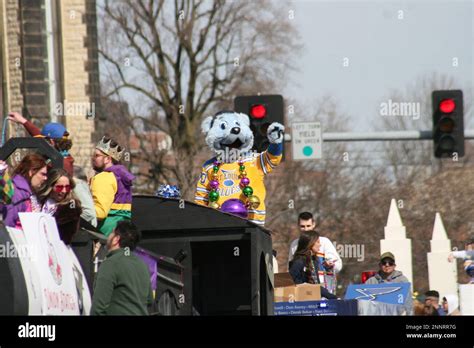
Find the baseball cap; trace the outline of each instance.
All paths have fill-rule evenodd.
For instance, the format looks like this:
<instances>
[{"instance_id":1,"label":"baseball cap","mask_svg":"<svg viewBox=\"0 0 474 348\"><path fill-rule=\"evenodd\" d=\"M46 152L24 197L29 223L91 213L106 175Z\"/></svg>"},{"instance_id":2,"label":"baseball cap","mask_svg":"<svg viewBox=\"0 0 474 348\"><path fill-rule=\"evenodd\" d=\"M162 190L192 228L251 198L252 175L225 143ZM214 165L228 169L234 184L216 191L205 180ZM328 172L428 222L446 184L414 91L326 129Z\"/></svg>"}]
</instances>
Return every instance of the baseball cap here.
<instances>
[{"instance_id":1,"label":"baseball cap","mask_svg":"<svg viewBox=\"0 0 474 348\"><path fill-rule=\"evenodd\" d=\"M41 131L41 135L45 137L54 138L63 138L65 131L66 133L66 129L63 125L59 123L47 123L43 128Z\"/></svg>"},{"instance_id":2,"label":"baseball cap","mask_svg":"<svg viewBox=\"0 0 474 348\"><path fill-rule=\"evenodd\" d=\"M389 252L386 252L382 254L380 258L381 261L387 258L389 258L393 260L394 261L395 261L395 257L394 257L393 253Z\"/></svg>"}]
</instances>

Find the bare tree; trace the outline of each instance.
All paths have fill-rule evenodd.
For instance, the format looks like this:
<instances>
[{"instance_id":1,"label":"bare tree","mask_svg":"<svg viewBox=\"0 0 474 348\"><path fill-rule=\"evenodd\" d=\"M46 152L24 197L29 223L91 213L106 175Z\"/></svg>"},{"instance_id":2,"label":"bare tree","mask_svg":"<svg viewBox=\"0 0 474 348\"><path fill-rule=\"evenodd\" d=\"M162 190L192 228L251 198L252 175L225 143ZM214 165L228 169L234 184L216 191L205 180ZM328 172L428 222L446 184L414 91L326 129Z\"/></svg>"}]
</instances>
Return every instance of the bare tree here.
<instances>
[{"instance_id":1,"label":"bare tree","mask_svg":"<svg viewBox=\"0 0 474 348\"><path fill-rule=\"evenodd\" d=\"M245 91L260 92L269 92L276 86L274 81L282 81L291 67L291 58L298 48L297 33L288 18L288 12L284 6L268 1L259 2L257 7L253 1L191 0L122 0L118 1L106 1L102 9L103 19L101 25L102 39L100 45L100 54L106 68L111 87L106 94L118 98L140 98L140 109L132 123L136 136L140 138L142 159L160 170L150 172L147 180L156 183L176 180L186 198L190 198L196 181L199 166L194 162L203 146L202 136L199 131L202 118L215 112L215 106L228 105L236 93ZM144 129L163 132L172 139L173 161L162 161L164 156L154 153L145 134Z\"/></svg>"}]
</instances>

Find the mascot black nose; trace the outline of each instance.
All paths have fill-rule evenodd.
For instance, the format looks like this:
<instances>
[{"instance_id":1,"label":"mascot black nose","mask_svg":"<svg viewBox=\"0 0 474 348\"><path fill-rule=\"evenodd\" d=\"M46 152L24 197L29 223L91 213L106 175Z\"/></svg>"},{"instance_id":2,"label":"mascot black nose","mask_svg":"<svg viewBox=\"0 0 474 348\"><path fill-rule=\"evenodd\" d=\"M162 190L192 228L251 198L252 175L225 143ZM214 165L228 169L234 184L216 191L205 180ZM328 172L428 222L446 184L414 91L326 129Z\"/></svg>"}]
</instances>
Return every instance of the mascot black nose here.
<instances>
[{"instance_id":1,"label":"mascot black nose","mask_svg":"<svg viewBox=\"0 0 474 348\"><path fill-rule=\"evenodd\" d=\"M233 127L231 130L231 134L236 134L236 135L240 133L240 128L238 127Z\"/></svg>"}]
</instances>

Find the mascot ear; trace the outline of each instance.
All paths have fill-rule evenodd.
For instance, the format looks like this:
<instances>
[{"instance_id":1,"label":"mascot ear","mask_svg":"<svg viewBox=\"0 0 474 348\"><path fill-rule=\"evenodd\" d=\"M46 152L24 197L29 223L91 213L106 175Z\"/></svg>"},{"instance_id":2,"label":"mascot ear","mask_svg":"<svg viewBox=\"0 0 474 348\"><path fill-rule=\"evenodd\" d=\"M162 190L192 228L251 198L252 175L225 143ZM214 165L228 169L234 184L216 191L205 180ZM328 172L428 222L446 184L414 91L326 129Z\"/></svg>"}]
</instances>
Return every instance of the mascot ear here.
<instances>
[{"instance_id":1,"label":"mascot ear","mask_svg":"<svg viewBox=\"0 0 474 348\"><path fill-rule=\"evenodd\" d=\"M247 115L243 113L239 113L238 115L240 120L245 124L245 125L250 126L250 120L248 116L249 115Z\"/></svg>"},{"instance_id":2,"label":"mascot ear","mask_svg":"<svg viewBox=\"0 0 474 348\"><path fill-rule=\"evenodd\" d=\"M208 116L202 121L201 125L201 129L204 134L208 133L211 127L212 119L213 121L213 116Z\"/></svg>"}]
</instances>

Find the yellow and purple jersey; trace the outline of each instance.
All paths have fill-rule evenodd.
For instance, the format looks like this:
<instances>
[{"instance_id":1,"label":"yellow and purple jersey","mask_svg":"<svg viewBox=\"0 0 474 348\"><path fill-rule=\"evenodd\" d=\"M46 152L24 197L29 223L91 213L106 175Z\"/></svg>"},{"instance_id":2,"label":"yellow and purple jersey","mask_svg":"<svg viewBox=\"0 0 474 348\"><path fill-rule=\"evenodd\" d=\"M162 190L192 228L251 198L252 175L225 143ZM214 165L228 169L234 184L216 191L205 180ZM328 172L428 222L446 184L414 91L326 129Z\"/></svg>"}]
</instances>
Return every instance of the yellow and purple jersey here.
<instances>
[{"instance_id":1,"label":"yellow and purple jersey","mask_svg":"<svg viewBox=\"0 0 474 348\"><path fill-rule=\"evenodd\" d=\"M242 161L245 167L250 184L253 190L253 195L257 196L260 200L260 205L255 209L249 209L248 220L259 225L264 225L266 216L265 205L266 190L264 183L264 176L270 172L281 162L283 145L281 144L271 144L267 150L246 158ZM219 185L218 191L220 199L216 202L221 206L226 200L236 198L245 202L246 198L244 195L240 186L239 169L239 165L236 161L231 163L222 163L217 174ZM203 165L202 171L197 185L195 197L195 203L202 205L208 205L208 196L211 189L209 185L209 179L213 172L213 164L216 158L212 158Z\"/></svg>"},{"instance_id":2,"label":"yellow and purple jersey","mask_svg":"<svg viewBox=\"0 0 474 348\"><path fill-rule=\"evenodd\" d=\"M132 191L132 184L134 177L123 165L113 165L93 177L91 183L91 191L93 200L98 221L98 227L101 232L107 236L112 232L115 227L117 221L127 219L131 219Z\"/></svg>"}]
</instances>

